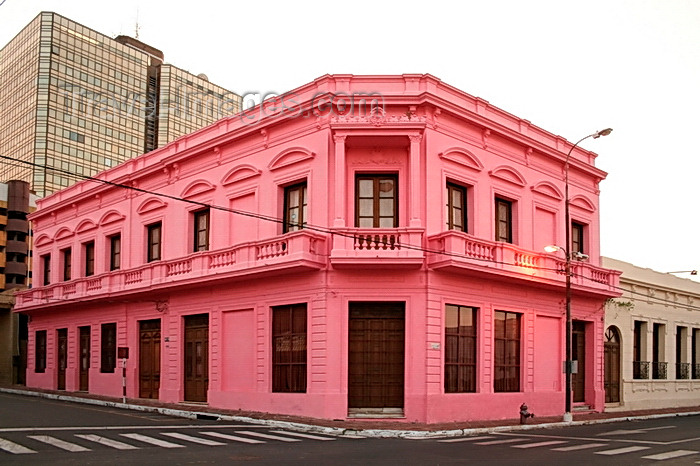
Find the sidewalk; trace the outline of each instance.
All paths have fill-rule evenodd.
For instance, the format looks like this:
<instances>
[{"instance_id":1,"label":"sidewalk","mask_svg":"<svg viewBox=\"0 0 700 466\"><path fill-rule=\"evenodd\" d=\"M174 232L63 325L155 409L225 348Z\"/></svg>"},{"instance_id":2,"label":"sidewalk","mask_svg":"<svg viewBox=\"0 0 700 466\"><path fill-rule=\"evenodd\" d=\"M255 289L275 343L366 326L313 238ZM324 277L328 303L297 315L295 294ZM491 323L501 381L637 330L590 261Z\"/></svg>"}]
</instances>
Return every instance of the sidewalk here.
<instances>
[{"instance_id":1,"label":"sidewalk","mask_svg":"<svg viewBox=\"0 0 700 466\"><path fill-rule=\"evenodd\" d=\"M119 398L96 395L80 392L71 392L34 389L16 386L0 387L0 392L80 403L157 413L191 419L208 419L229 422L246 422L299 431L351 436L424 438L428 437L473 435L486 433L538 429L571 425L619 422L655 418L700 415L700 406L684 408L655 409L619 412L574 412L572 423L562 422L561 417L536 417L528 419L527 425L520 425L518 418L504 420L444 423L434 424L408 423L389 420L369 420L363 419L331 420L210 408L206 404L194 403L166 403L155 400L126 398L126 404Z\"/></svg>"}]
</instances>

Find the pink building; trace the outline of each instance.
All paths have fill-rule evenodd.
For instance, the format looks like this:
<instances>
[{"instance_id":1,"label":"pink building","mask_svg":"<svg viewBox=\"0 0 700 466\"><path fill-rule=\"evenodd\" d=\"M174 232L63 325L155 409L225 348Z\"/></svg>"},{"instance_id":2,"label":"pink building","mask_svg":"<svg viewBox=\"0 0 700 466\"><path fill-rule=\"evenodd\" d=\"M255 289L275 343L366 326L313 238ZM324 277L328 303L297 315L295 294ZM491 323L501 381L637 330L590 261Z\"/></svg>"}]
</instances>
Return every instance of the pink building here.
<instances>
[{"instance_id":1,"label":"pink building","mask_svg":"<svg viewBox=\"0 0 700 466\"><path fill-rule=\"evenodd\" d=\"M394 418L425 423L516 417L523 401L538 415L560 415L564 409L564 263L562 255L543 253L545 244L564 244L564 160L571 143L427 75L379 76L327 75L243 114L230 117L99 175L100 179L121 185L84 181L44 199L32 216L35 238L34 288L19 295L16 310L30 315L28 386L122 396L122 370L117 348L128 348L126 396L207 403L215 407L335 419ZM573 248L590 257L573 265L573 353L579 368L573 379L574 404L601 411L604 406L603 369L604 302L617 294L618 272L599 267L599 184L606 174L594 166L595 154L576 147L569 161Z\"/></svg>"}]
</instances>

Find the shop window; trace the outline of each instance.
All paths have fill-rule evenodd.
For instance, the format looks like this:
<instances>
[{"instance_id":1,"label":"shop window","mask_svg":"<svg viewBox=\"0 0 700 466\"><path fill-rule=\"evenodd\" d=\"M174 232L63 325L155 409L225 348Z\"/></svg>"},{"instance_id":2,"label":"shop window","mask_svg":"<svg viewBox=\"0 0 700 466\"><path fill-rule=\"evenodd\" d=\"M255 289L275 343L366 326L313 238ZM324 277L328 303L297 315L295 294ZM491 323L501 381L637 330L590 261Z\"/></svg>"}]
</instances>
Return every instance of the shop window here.
<instances>
[{"instance_id":1,"label":"shop window","mask_svg":"<svg viewBox=\"0 0 700 466\"><path fill-rule=\"evenodd\" d=\"M101 366L100 371L104 373L111 373L115 371L116 365L116 323L106 323L101 325Z\"/></svg>"},{"instance_id":2,"label":"shop window","mask_svg":"<svg viewBox=\"0 0 700 466\"><path fill-rule=\"evenodd\" d=\"M272 308L272 392L287 392L302 393L306 392L307 378L307 313L306 304L294 304L296 305L277 306Z\"/></svg>"},{"instance_id":3,"label":"shop window","mask_svg":"<svg viewBox=\"0 0 700 466\"><path fill-rule=\"evenodd\" d=\"M494 317L494 392L520 392L521 341L521 315L516 313L501 311L495 311Z\"/></svg>"},{"instance_id":4,"label":"shop window","mask_svg":"<svg viewBox=\"0 0 700 466\"><path fill-rule=\"evenodd\" d=\"M476 392L477 324L476 322L477 308L454 305L446 305L445 312L445 371L444 384L446 393Z\"/></svg>"}]
</instances>

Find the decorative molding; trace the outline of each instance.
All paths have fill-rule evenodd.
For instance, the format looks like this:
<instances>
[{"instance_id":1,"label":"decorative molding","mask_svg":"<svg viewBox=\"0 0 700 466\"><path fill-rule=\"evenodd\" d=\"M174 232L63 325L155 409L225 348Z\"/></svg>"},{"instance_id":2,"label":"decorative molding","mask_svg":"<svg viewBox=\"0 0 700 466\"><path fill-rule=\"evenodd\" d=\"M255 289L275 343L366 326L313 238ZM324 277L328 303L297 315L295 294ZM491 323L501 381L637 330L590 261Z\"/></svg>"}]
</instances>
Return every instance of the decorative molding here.
<instances>
[{"instance_id":1,"label":"decorative molding","mask_svg":"<svg viewBox=\"0 0 700 466\"><path fill-rule=\"evenodd\" d=\"M316 153L302 147L290 147L281 152L269 162L268 168L271 172L283 167L295 164L306 160L313 159L316 155Z\"/></svg>"},{"instance_id":2,"label":"decorative molding","mask_svg":"<svg viewBox=\"0 0 700 466\"><path fill-rule=\"evenodd\" d=\"M438 157L444 160L448 160L468 168L478 171L483 170L484 166L480 161L476 155L466 149L458 147L452 147L442 152L438 153Z\"/></svg>"},{"instance_id":3,"label":"decorative molding","mask_svg":"<svg viewBox=\"0 0 700 466\"><path fill-rule=\"evenodd\" d=\"M414 134L408 136L411 143L420 143L422 140L423 136L420 134Z\"/></svg>"},{"instance_id":4,"label":"decorative molding","mask_svg":"<svg viewBox=\"0 0 700 466\"><path fill-rule=\"evenodd\" d=\"M543 181L535 185L530 188L532 192L540 194L558 200L562 200L564 197L561 191L552 183L547 181Z\"/></svg>"},{"instance_id":5,"label":"decorative molding","mask_svg":"<svg viewBox=\"0 0 700 466\"><path fill-rule=\"evenodd\" d=\"M81 233L95 229L97 226L92 220L88 219L85 220L79 223L76 229L76 233Z\"/></svg>"},{"instance_id":6,"label":"decorative molding","mask_svg":"<svg viewBox=\"0 0 700 466\"><path fill-rule=\"evenodd\" d=\"M115 210L111 210L103 215L99 221L99 225L103 226L109 224L124 220L126 216L120 213Z\"/></svg>"},{"instance_id":7,"label":"decorative molding","mask_svg":"<svg viewBox=\"0 0 700 466\"><path fill-rule=\"evenodd\" d=\"M42 235L38 236L34 242L34 246L36 247L40 247L51 243L53 241L52 240L49 236L45 234L40 234Z\"/></svg>"},{"instance_id":8,"label":"decorative molding","mask_svg":"<svg viewBox=\"0 0 700 466\"><path fill-rule=\"evenodd\" d=\"M58 230L54 236L54 239L57 240L68 238L72 236L73 236L74 232L70 230L70 229L66 227L63 227Z\"/></svg>"},{"instance_id":9,"label":"decorative molding","mask_svg":"<svg viewBox=\"0 0 700 466\"><path fill-rule=\"evenodd\" d=\"M374 107L369 116L344 115L336 116L331 118L331 124L340 125L358 125L363 126L372 125L377 127L387 125L423 125L427 123L427 118L422 115L412 115L410 118L407 114L395 115L386 115L384 110L380 107Z\"/></svg>"},{"instance_id":10,"label":"decorative molding","mask_svg":"<svg viewBox=\"0 0 700 466\"><path fill-rule=\"evenodd\" d=\"M269 146L269 134L267 130L267 129L264 128L260 130L261 135L263 139L263 144L265 148L268 148Z\"/></svg>"},{"instance_id":11,"label":"decorative molding","mask_svg":"<svg viewBox=\"0 0 700 466\"><path fill-rule=\"evenodd\" d=\"M488 129L483 129L482 134L482 145L483 149L487 149L488 147L488 138L490 137L491 133L492 132Z\"/></svg>"},{"instance_id":12,"label":"decorative molding","mask_svg":"<svg viewBox=\"0 0 700 466\"><path fill-rule=\"evenodd\" d=\"M333 139L335 144L344 144L346 140L347 136L345 135L333 135Z\"/></svg>"},{"instance_id":13,"label":"decorative molding","mask_svg":"<svg viewBox=\"0 0 700 466\"><path fill-rule=\"evenodd\" d=\"M569 202L570 205L577 207L590 212L595 212L596 210L595 204L586 197L582 195L578 195L571 198Z\"/></svg>"},{"instance_id":14,"label":"decorative molding","mask_svg":"<svg viewBox=\"0 0 700 466\"><path fill-rule=\"evenodd\" d=\"M169 300L156 300L155 303L155 309L160 313L166 313L167 315L169 308Z\"/></svg>"},{"instance_id":15,"label":"decorative molding","mask_svg":"<svg viewBox=\"0 0 700 466\"><path fill-rule=\"evenodd\" d=\"M433 110L431 117L433 129L437 129L439 125L439 118L441 114L441 109L437 107L436 106Z\"/></svg>"},{"instance_id":16,"label":"decorative molding","mask_svg":"<svg viewBox=\"0 0 700 466\"><path fill-rule=\"evenodd\" d=\"M491 177L500 179L521 187L525 187L527 183L524 177L519 172L512 168L508 166L500 166L488 172Z\"/></svg>"},{"instance_id":17,"label":"decorative molding","mask_svg":"<svg viewBox=\"0 0 700 466\"><path fill-rule=\"evenodd\" d=\"M149 212L166 207L167 203L159 199L155 198L150 198L142 203L135 211L139 214L143 214Z\"/></svg>"},{"instance_id":18,"label":"decorative molding","mask_svg":"<svg viewBox=\"0 0 700 466\"><path fill-rule=\"evenodd\" d=\"M209 182L205 180L196 180L188 185L183 191L179 197L186 198L191 197L205 193L210 192L217 188Z\"/></svg>"},{"instance_id":19,"label":"decorative molding","mask_svg":"<svg viewBox=\"0 0 700 466\"><path fill-rule=\"evenodd\" d=\"M235 167L225 175L221 182L222 185L229 185L247 179L259 176L261 175L262 171L258 169L254 166L249 164L243 164Z\"/></svg>"}]
</instances>

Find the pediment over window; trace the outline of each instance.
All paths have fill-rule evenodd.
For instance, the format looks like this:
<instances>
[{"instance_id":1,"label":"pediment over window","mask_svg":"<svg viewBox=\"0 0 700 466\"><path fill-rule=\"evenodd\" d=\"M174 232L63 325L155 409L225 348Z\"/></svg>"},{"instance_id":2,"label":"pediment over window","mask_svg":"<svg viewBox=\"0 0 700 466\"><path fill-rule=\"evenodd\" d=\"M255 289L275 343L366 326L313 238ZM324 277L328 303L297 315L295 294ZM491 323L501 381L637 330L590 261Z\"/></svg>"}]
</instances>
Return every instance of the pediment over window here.
<instances>
[{"instance_id":1,"label":"pediment over window","mask_svg":"<svg viewBox=\"0 0 700 466\"><path fill-rule=\"evenodd\" d=\"M205 193L215 190L217 188L212 184L205 180L198 180L191 183L183 191L179 197L188 198Z\"/></svg>"},{"instance_id":2,"label":"pediment over window","mask_svg":"<svg viewBox=\"0 0 700 466\"><path fill-rule=\"evenodd\" d=\"M40 247L51 243L52 242L51 238L47 235L45 234L41 234L43 235L38 236L34 242L34 246Z\"/></svg>"},{"instance_id":3,"label":"pediment over window","mask_svg":"<svg viewBox=\"0 0 700 466\"><path fill-rule=\"evenodd\" d=\"M105 225L113 223L124 220L125 216L114 210L111 210L103 215L99 221L99 225Z\"/></svg>"},{"instance_id":4,"label":"pediment over window","mask_svg":"<svg viewBox=\"0 0 700 466\"><path fill-rule=\"evenodd\" d=\"M465 149L458 147L453 147L437 154L442 160L448 160L458 164L477 171L481 171L484 167L476 155Z\"/></svg>"},{"instance_id":5,"label":"pediment over window","mask_svg":"<svg viewBox=\"0 0 700 466\"><path fill-rule=\"evenodd\" d=\"M76 229L76 233L80 233L84 232L97 228L97 225L91 220L88 219L81 222Z\"/></svg>"},{"instance_id":6,"label":"pediment over window","mask_svg":"<svg viewBox=\"0 0 700 466\"><path fill-rule=\"evenodd\" d=\"M137 213L142 214L149 212L166 207L168 205L161 200L157 198L150 198L143 202L137 209Z\"/></svg>"},{"instance_id":7,"label":"pediment over window","mask_svg":"<svg viewBox=\"0 0 700 466\"><path fill-rule=\"evenodd\" d=\"M500 179L516 185L522 187L526 186L526 180L519 172L512 168L508 166L501 166L489 171L489 174L491 177Z\"/></svg>"},{"instance_id":8,"label":"pediment over window","mask_svg":"<svg viewBox=\"0 0 700 466\"><path fill-rule=\"evenodd\" d=\"M272 160L268 166L269 170L273 171L283 167L298 163L315 157L316 153L302 147L291 147L281 152L276 156Z\"/></svg>"},{"instance_id":9,"label":"pediment over window","mask_svg":"<svg viewBox=\"0 0 700 466\"><path fill-rule=\"evenodd\" d=\"M594 203L584 196L580 195L571 198L570 203L571 206L574 206L590 212L595 212L596 208Z\"/></svg>"},{"instance_id":10,"label":"pediment over window","mask_svg":"<svg viewBox=\"0 0 700 466\"><path fill-rule=\"evenodd\" d=\"M54 239L58 240L67 238L73 235L75 233L66 227L63 227L58 230L54 236Z\"/></svg>"},{"instance_id":11,"label":"pediment over window","mask_svg":"<svg viewBox=\"0 0 700 466\"><path fill-rule=\"evenodd\" d=\"M262 173L260 170L253 166L248 164L243 164L235 167L223 178L221 184L223 185L227 185L247 179L258 176Z\"/></svg>"},{"instance_id":12,"label":"pediment over window","mask_svg":"<svg viewBox=\"0 0 700 466\"><path fill-rule=\"evenodd\" d=\"M564 196L558 188L553 184L547 181L543 181L531 187L531 190L536 193L558 200L562 200Z\"/></svg>"}]
</instances>

